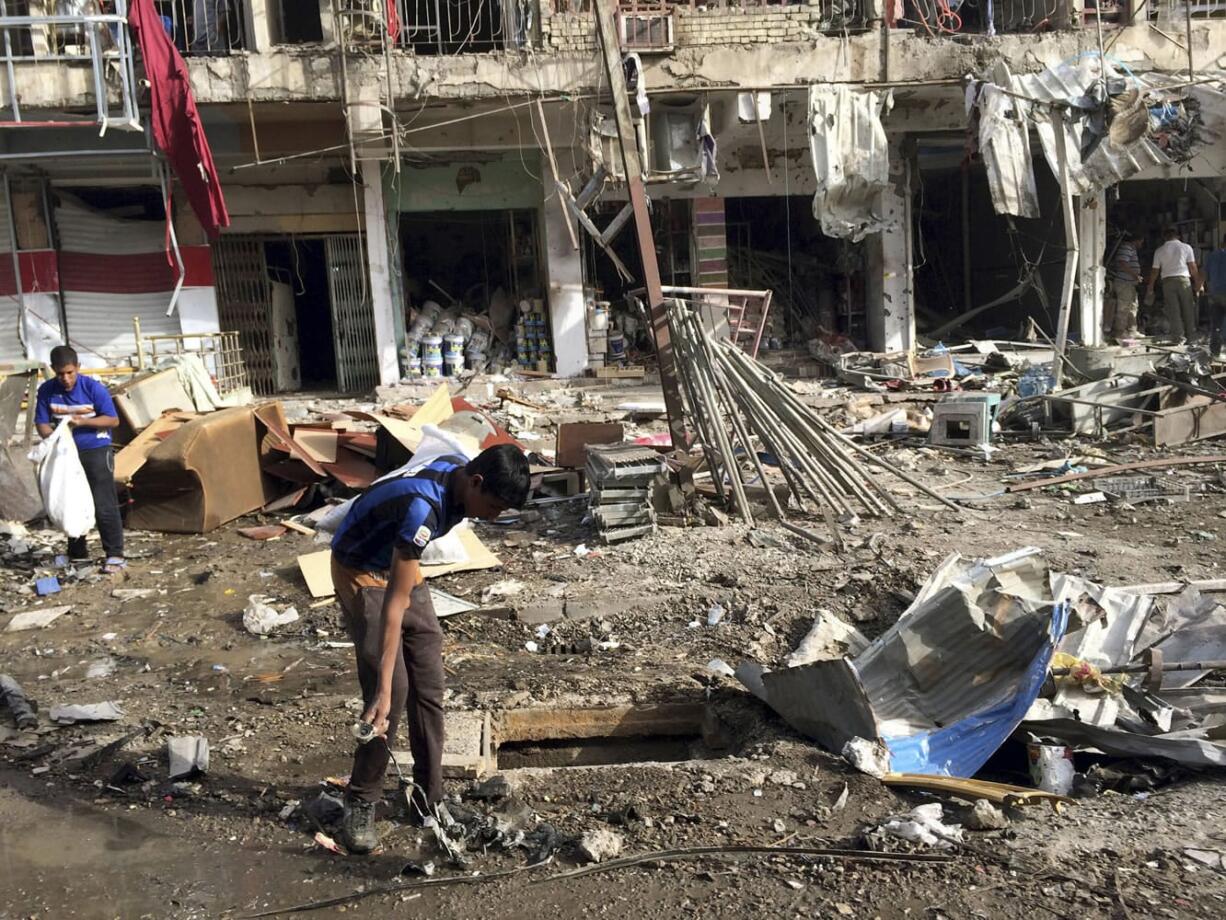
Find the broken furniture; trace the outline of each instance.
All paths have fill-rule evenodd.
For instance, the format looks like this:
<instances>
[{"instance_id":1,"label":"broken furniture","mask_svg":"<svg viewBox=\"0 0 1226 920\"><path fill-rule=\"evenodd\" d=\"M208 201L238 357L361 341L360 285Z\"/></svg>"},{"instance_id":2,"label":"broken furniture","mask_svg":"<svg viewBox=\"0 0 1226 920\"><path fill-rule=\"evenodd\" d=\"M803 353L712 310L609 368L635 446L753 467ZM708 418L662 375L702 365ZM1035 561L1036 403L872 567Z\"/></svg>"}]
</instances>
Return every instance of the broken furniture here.
<instances>
[{"instance_id":1,"label":"broken furniture","mask_svg":"<svg viewBox=\"0 0 1226 920\"><path fill-rule=\"evenodd\" d=\"M666 467L659 454L652 449L635 445L588 445L585 471L590 489L592 513L604 542L613 543L655 532L656 516L650 500L657 477L664 474Z\"/></svg>"},{"instance_id":2,"label":"broken furniture","mask_svg":"<svg viewBox=\"0 0 1226 920\"><path fill-rule=\"evenodd\" d=\"M949 395L933 408L933 416L928 439L931 444L946 446L974 446L991 442L993 410L1000 400L999 394L957 394Z\"/></svg>"}]
</instances>

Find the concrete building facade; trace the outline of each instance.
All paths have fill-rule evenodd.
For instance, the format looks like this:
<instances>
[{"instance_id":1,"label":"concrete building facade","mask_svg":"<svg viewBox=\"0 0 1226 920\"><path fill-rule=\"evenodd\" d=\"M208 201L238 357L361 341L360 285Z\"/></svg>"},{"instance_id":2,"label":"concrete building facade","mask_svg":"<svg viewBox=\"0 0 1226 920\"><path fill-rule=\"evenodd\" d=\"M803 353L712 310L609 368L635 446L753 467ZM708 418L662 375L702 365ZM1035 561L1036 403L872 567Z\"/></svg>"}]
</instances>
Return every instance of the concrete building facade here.
<instances>
[{"instance_id":1,"label":"concrete building facade","mask_svg":"<svg viewBox=\"0 0 1226 920\"><path fill-rule=\"evenodd\" d=\"M590 350L593 304L620 302L641 284L633 230L616 234L607 247L628 269L626 279L568 202L579 195L584 215L599 231L619 213L626 195L607 143L613 116L591 0L531 0L438 4L400 0L177 0L155 4L184 59L232 218L216 240L205 235L150 140L141 62L127 33L125 0L93 0L67 16L57 4L31 0L0 20L7 36L0 78L0 165L4 170L0 266L0 358L41 357L58 340L73 341L89 364L131 361L137 316L143 335L238 329L257 391L324 387L356 392L406 375L414 353L413 323L426 301L461 304L475 313L544 313L549 343L538 356L560 375L579 375L601 358ZM924 329L1003 297L973 328L1005 330L1027 316L1052 319L1066 259L1077 259L1076 338L1099 341L1103 274L1114 230L1125 222L1155 227L1178 221L1202 247L1220 238L1226 153L1218 136L1226 111L1198 102L1194 145L1076 199L1075 255L1061 223L1061 183L1033 145L1037 217L998 214L977 142L971 88L1004 64L1012 75L1036 75L1087 57L1108 61L1125 85L1220 88L1226 31L1220 3L1082 7L1077 0L820 0L816 2L696 4L623 0L616 17L637 112L658 257L665 285L773 289L773 338L802 342L824 337L859 348L906 350ZM833 203L866 217L861 231L837 232ZM857 200L855 180L882 166L888 173ZM580 194L602 161L609 176L587 199Z\"/></svg>"}]
</instances>

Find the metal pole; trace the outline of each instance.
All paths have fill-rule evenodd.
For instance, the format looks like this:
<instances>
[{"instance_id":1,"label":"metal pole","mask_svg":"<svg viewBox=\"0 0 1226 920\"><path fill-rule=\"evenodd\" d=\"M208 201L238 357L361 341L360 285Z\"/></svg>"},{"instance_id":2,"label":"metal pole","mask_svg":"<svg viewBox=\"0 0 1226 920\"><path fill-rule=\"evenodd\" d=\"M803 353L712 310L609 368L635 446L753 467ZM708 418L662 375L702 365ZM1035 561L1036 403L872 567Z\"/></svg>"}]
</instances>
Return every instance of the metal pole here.
<instances>
[{"instance_id":1,"label":"metal pole","mask_svg":"<svg viewBox=\"0 0 1226 920\"><path fill-rule=\"evenodd\" d=\"M29 344L25 340L26 304L24 298L24 287L20 263L19 244L16 233L12 207L10 177L7 170L3 170L3 182L5 202L5 216L12 249L11 254L13 266L19 317L18 322L18 335L23 347L23 351L27 358L31 357L29 350Z\"/></svg>"},{"instance_id":2,"label":"metal pole","mask_svg":"<svg viewBox=\"0 0 1226 920\"><path fill-rule=\"evenodd\" d=\"M668 313L664 300L642 173L642 165L629 106L628 94L611 0L593 0L605 69L614 106L614 110L630 202L632 206L663 392L673 447L684 448L691 442L686 429L672 346L669 335Z\"/></svg>"},{"instance_id":3,"label":"metal pole","mask_svg":"<svg viewBox=\"0 0 1226 920\"><path fill-rule=\"evenodd\" d=\"M1055 347L1057 359L1054 363L1053 372L1056 388L1060 389L1063 374L1074 281L1077 273L1080 253L1076 218L1072 199L1071 178L1066 133L1067 115L1059 109L1052 111L1058 157L1060 194L1066 241L1066 258L1056 334Z\"/></svg>"}]
</instances>

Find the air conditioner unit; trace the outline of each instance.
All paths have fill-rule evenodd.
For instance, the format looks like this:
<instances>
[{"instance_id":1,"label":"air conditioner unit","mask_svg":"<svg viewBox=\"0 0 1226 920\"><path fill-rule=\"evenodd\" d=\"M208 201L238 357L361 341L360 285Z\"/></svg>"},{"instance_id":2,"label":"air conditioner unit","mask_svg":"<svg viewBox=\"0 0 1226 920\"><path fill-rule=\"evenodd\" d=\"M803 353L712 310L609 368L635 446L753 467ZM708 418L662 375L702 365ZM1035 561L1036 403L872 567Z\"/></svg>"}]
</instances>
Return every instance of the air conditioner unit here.
<instances>
[{"instance_id":1,"label":"air conditioner unit","mask_svg":"<svg viewBox=\"0 0 1226 920\"><path fill-rule=\"evenodd\" d=\"M625 51L650 52L667 52L672 50L674 41L674 26L672 14L668 9L663 7L657 10L645 10L623 11L618 13L619 34L621 47Z\"/></svg>"}]
</instances>

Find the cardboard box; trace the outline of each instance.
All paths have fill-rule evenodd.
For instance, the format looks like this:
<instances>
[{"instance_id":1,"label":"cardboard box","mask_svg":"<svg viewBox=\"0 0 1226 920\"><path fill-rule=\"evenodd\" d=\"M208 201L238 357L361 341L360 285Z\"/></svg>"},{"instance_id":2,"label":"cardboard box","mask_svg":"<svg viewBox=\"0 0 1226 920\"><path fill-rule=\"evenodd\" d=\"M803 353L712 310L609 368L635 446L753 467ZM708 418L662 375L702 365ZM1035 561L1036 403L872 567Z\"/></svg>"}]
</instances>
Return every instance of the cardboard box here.
<instances>
[{"instance_id":1,"label":"cardboard box","mask_svg":"<svg viewBox=\"0 0 1226 920\"><path fill-rule=\"evenodd\" d=\"M571 468L582 468L586 462L588 445L620 444L624 437L624 426L619 423L563 423L559 426L557 434L555 463L558 467Z\"/></svg>"},{"instance_id":2,"label":"cardboard box","mask_svg":"<svg viewBox=\"0 0 1226 920\"><path fill-rule=\"evenodd\" d=\"M126 525L135 529L185 533L205 533L239 516L260 509L280 493L277 484L261 470L261 445L267 429L257 421L256 412L271 413L285 426L279 402L257 407L241 407L217 411L188 422L150 452L144 465L133 476L132 494L135 504Z\"/></svg>"}]
</instances>

